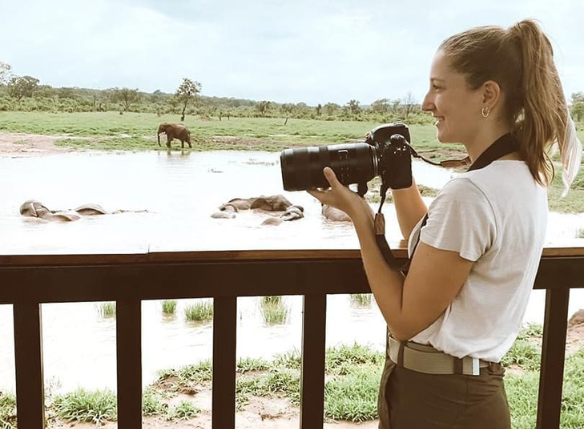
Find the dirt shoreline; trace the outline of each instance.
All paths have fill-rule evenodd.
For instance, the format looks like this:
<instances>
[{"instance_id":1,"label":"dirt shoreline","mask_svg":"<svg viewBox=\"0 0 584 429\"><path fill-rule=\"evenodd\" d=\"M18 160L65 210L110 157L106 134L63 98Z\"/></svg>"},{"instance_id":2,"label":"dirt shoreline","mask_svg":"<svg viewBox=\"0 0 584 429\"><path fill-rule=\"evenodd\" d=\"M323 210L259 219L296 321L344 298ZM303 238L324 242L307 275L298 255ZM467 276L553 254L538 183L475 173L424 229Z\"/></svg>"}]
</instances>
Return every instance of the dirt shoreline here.
<instances>
[{"instance_id":1,"label":"dirt shoreline","mask_svg":"<svg viewBox=\"0 0 584 429\"><path fill-rule=\"evenodd\" d=\"M14 157L50 155L51 154L72 152L69 148L56 146L55 142L60 139L66 138L66 136L54 136L19 133L0 133L0 156L10 156Z\"/></svg>"}]
</instances>

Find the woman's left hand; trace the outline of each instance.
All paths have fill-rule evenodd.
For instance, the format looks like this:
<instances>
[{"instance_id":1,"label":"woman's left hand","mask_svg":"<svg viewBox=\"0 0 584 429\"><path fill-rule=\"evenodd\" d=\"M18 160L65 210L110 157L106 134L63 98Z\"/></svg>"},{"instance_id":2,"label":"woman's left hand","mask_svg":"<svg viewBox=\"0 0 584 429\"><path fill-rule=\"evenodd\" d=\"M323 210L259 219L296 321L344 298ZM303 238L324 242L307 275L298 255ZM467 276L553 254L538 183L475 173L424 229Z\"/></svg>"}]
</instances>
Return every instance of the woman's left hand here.
<instances>
[{"instance_id":1,"label":"woman's left hand","mask_svg":"<svg viewBox=\"0 0 584 429\"><path fill-rule=\"evenodd\" d=\"M372 214L371 208L364 198L361 197L346 186L339 182L333 170L329 167L325 167L323 171L325 177L330 185L330 189L324 190L308 190L307 192L319 200L323 204L331 206L341 210L354 220L356 216L365 210Z\"/></svg>"}]
</instances>

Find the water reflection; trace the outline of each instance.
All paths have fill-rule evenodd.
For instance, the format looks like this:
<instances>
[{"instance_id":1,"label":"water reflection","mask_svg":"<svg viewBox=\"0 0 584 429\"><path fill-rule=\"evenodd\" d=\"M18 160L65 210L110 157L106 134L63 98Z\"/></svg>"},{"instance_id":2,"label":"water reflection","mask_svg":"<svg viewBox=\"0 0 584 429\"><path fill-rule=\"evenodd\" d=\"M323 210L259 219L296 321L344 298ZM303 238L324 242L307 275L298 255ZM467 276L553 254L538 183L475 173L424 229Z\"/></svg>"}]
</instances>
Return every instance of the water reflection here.
<instances>
[{"instance_id":1,"label":"water reflection","mask_svg":"<svg viewBox=\"0 0 584 429\"><path fill-rule=\"evenodd\" d=\"M3 196L0 200L0 253L34 249L40 252L75 248L79 252L115 251L121 249L208 249L293 248L358 248L358 243L351 225L331 222L320 216L320 203L305 192L290 193L282 190L278 154L259 152L197 152L176 150L171 152L134 153L75 153L43 157L0 158L0 185ZM45 379L58 381L63 392L81 386L88 388L115 388L115 319L101 319L95 303L43 304ZM143 362L144 384L150 383L159 369L183 365L210 358L212 347L212 325L187 323L183 313L190 300L180 300L175 318L162 315L161 301L144 301L143 306ZM259 309L259 297L238 299L238 356L269 358L301 346L302 297L284 297L290 311L286 324L279 325L266 324ZM347 295L328 297L327 330L327 345L351 344L356 341L382 350L384 344L385 326L374 302L369 306L356 305ZM292 202L305 207L305 219L293 222L285 222L277 227L261 227L265 215L242 211L233 219L213 219L209 216L223 203L235 197L246 198L262 195L282 194ZM97 203L109 211L120 209L150 211L146 213L126 213L89 218L66 224L31 222L19 215L18 209L23 200L35 198L50 207L71 208L86 203ZM14 390L14 360L12 306L1 305L0 311L0 390ZM551 214L548 242L562 238L573 238L578 229L584 227L584 215ZM451 178L452 172L414 161L414 170L418 183L439 188ZM544 292L533 292L525 321L542 323L543 318ZM400 238L392 204L385 204L389 238ZM570 313L584 306L584 291L572 291Z\"/></svg>"}]
</instances>

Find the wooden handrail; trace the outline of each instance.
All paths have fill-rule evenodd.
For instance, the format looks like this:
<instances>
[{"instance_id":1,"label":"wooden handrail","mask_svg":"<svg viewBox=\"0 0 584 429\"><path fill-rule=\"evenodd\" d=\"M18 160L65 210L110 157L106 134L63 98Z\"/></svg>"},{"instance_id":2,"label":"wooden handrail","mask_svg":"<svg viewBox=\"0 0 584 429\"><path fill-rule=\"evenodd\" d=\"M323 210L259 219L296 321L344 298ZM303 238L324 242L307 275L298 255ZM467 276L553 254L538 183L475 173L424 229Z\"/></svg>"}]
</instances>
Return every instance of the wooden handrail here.
<instances>
[{"instance_id":1,"label":"wooden handrail","mask_svg":"<svg viewBox=\"0 0 584 429\"><path fill-rule=\"evenodd\" d=\"M141 301L150 299L215 298L213 368L213 427L224 429L235 428L235 371L236 299L241 296L304 295L302 354L301 428L323 428L325 326L326 316L326 294L370 293L358 249L282 249L173 251L159 248L154 252L142 248L114 254L85 254L65 249L61 252L39 254L34 251L0 255L0 304L14 304L14 319L18 421L23 429L44 429L44 405L41 324L41 303L61 302L117 301L118 411L119 427L141 428ZM584 246L571 245L564 247L551 245L544 250L534 288L547 290L537 424L540 429L559 428L569 292L570 288L584 287ZM406 254L403 241L391 244L397 258L404 258Z\"/></svg>"}]
</instances>

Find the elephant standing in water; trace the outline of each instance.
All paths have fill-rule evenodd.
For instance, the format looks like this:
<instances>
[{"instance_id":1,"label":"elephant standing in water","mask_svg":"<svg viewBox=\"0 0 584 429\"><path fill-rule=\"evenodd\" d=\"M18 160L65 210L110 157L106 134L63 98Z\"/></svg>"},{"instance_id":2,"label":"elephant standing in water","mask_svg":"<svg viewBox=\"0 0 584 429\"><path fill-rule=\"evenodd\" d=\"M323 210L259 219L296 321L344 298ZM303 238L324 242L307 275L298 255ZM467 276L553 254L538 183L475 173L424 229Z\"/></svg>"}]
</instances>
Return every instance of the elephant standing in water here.
<instances>
[{"instance_id":1,"label":"elephant standing in water","mask_svg":"<svg viewBox=\"0 0 584 429\"><path fill-rule=\"evenodd\" d=\"M171 147L171 143L173 139L177 139L181 141L181 148L185 148L184 147L185 140L187 142L190 148L192 148L191 142L190 131L186 126L179 124L163 123L159 125L158 130L157 137L158 141L158 145L161 146L160 141L160 134L164 133L167 137L167 142L166 146L169 148Z\"/></svg>"}]
</instances>

